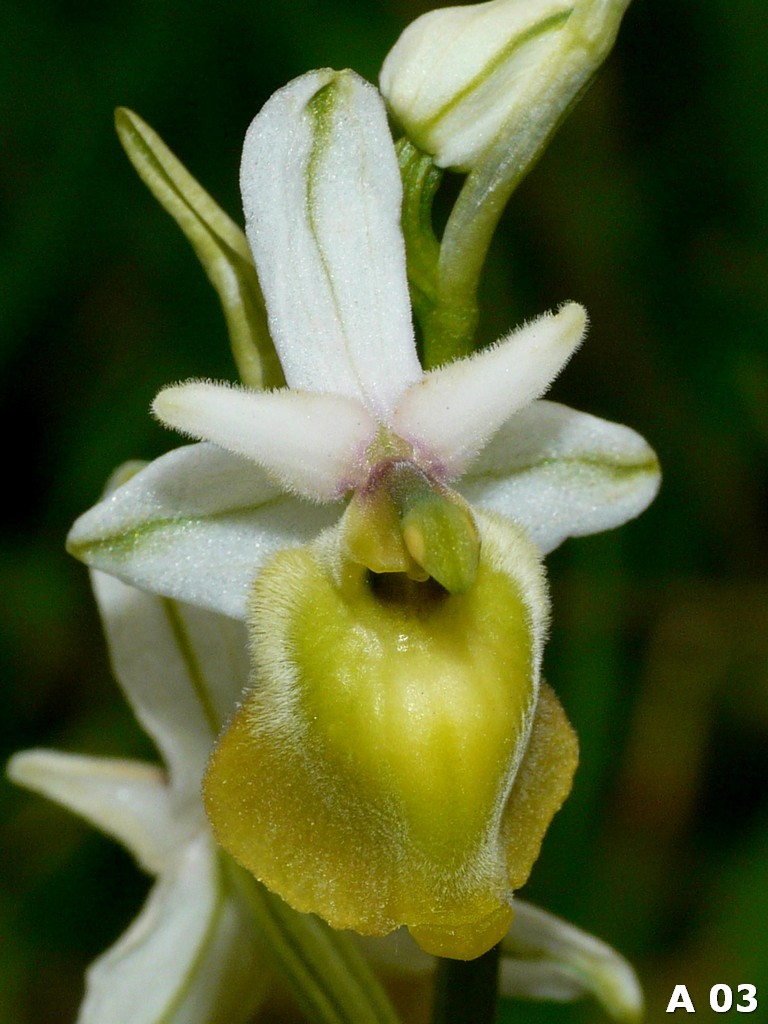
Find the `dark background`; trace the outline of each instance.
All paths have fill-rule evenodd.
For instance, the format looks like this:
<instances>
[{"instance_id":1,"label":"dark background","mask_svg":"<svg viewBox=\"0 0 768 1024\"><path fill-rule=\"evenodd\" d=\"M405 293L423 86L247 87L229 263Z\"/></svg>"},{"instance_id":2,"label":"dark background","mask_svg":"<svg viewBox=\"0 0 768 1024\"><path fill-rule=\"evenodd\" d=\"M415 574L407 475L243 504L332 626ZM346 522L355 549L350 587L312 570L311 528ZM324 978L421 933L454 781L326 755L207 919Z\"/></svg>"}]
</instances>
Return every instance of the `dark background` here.
<instances>
[{"instance_id":1,"label":"dark background","mask_svg":"<svg viewBox=\"0 0 768 1024\"><path fill-rule=\"evenodd\" d=\"M568 543L550 559L555 615L546 671L580 733L583 754L574 794L552 827L526 895L612 941L636 963L647 989L650 1022L661 1022L674 984L685 982L705 1019L710 985L752 983L768 1001L768 587L766 583L766 449L768 442L768 211L767 24L762 0L635 0L609 64L509 207L487 274L483 340L565 299L579 299L591 312L591 338L553 389L554 398L634 427L656 446L666 475L661 495L642 519L613 533ZM402 27L428 5L404 0L232 0L220 6L199 0L105 0L101 3L6 0L0 7L0 245L0 352L5 493L0 536L0 741L3 759L17 748L40 745L99 754L154 757L110 680L84 569L63 553L63 537L75 517L93 502L114 465L132 457L152 458L178 442L149 419L147 406L161 384L191 376L234 377L218 303L184 239L137 179L112 133L112 109L127 104L147 119L223 206L238 218L237 171L242 136L252 116L276 87L313 66L352 66L371 80ZM64 1024L74 1019L85 965L115 939L137 911L148 885L122 850L52 804L1 784L0 860L6 878L0 893L0 1020L5 1024ZM515 1005L504 1019L537 1022L598 1021L596 1008Z\"/></svg>"}]
</instances>

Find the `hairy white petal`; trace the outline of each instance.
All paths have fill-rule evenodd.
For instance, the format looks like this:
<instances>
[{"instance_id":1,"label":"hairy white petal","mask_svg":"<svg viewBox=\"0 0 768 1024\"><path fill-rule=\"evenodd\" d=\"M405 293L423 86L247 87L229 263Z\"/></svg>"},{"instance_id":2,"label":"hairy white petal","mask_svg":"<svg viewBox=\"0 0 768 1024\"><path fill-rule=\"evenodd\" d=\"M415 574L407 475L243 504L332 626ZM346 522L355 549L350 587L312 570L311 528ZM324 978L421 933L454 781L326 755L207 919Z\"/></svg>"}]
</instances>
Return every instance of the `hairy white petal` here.
<instances>
[{"instance_id":1,"label":"hairy white petal","mask_svg":"<svg viewBox=\"0 0 768 1024\"><path fill-rule=\"evenodd\" d=\"M93 585L103 620L114 673L141 724L154 741L168 768L175 793L197 805L202 775L213 744L248 681L249 666L244 624L215 613L144 592L104 573L93 572Z\"/></svg>"},{"instance_id":2,"label":"hairy white petal","mask_svg":"<svg viewBox=\"0 0 768 1024\"><path fill-rule=\"evenodd\" d=\"M208 835L202 835L185 847L176 869L166 872L155 885L139 917L113 947L91 965L86 976L86 993L77 1024L246 1024L264 997L269 980L247 922L225 887L217 851Z\"/></svg>"},{"instance_id":3,"label":"hairy white petal","mask_svg":"<svg viewBox=\"0 0 768 1024\"><path fill-rule=\"evenodd\" d=\"M191 382L163 389L154 400L153 411L163 423L197 439L210 441L233 453L243 455L257 463L279 480L284 488L316 500L333 500L341 497L354 481L355 467L361 453L376 433L376 424L362 403L344 396L294 391L258 392L211 382Z\"/></svg>"},{"instance_id":4,"label":"hairy white petal","mask_svg":"<svg viewBox=\"0 0 768 1024\"><path fill-rule=\"evenodd\" d=\"M626 427L547 401L538 401L515 415L496 435L472 465L461 483L461 492L472 503L509 516L522 526L544 552L551 551L569 536L581 536L616 527L642 513L658 491L660 476L656 455L640 435Z\"/></svg>"},{"instance_id":5,"label":"hairy white petal","mask_svg":"<svg viewBox=\"0 0 768 1024\"><path fill-rule=\"evenodd\" d=\"M314 506L287 495L254 464L207 443L179 448L151 463L79 518L68 537L68 549L85 563L147 590L241 619L245 618L245 604L250 587L263 562L279 549L307 542L338 518L337 506Z\"/></svg>"},{"instance_id":6,"label":"hairy white petal","mask_svg":"<svg viewBox=\"0 0 768 1024\"><path fill-rule=\"evenodd\" d=\"M502 959L500 971L500 988L503 995L517 997L569 1001L588 995L594 996L614 1019L633 1023L641 1018L643 1007L642 991L634 971L626 960L605 943L559 918L521 900L516 900L512 926L502 944Z\"/></svg>"},{"instance_id":7,"label":"hairy white petal","mask_svg":"<svg viewBox=\"0 0 768 1024\"><path fill-rule=\"evenodd\" d=\"M122 843L130 850L144 869L154 873L159 871L176 844L186 838L174 824L164 774L160 768L139 762L77 755L47 750L28 750L15 754L8 763L7 773L12 782L41 794L73 811ZM202 812L197 817L202 822Z\"/></svg>"},{"instance_id":8,"label":"hairy white petal","mask_svg":"<svg viewBox=\"0 0 768 1024\"><path fill-rule=\"evenodd\" d=\"M324 70L304 75L276 93L251 124L244 143L241 182L247 233L267 305L271 331L289 385L294 388L344 394L367 403L377 416L386 421L401 391L421 375L413 339L400 219L401 181L383 104L376 90L353 73Z\"/></svg>"},{"instance_id":9,"label":"hairy white petal","mask_svg":"<svg viewBox=\"0 0 768 1024\"><path fill-rule=\"evenodd\" d=\"M577 303L568 303L555 314L545 314L515 331L495 346L431 372L406 392L398 405L394 419L394 429L401 436L422 445L442 462L449 477L460 476L478 452L505 421L544 392L581 342L586 326L586 313Z\"/></svg>"}]
</instances>

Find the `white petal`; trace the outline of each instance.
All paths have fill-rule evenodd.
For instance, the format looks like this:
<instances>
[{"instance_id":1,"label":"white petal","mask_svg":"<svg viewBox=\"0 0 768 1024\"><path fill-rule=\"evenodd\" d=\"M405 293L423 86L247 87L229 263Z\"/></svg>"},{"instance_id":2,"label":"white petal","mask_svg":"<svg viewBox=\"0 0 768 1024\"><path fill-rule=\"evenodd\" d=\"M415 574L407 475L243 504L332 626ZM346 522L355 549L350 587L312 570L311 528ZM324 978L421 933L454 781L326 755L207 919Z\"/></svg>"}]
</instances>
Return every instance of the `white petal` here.
<instances>
[{"instance_id":1,"label":"white petal","mask_svg":"<svg viewBox=\"0 0 768 1024\"><path fill-rule=\"evenodd\" d=\"M338 508L313 506L286 495L254 464L211 445L201 444L176 449L146 467L77 520L68 539L69 551L86 563L145 589L242 619L249 589L262 563L279 549L308 541L338 518Z\"/></svg>"},{"instance_id":2,"label":"white petal","mask_svg":"<svg viewBox=\"0 0 768 1024\"><path fill-rule=\"evenodd\" d=\"M163 875L153 889L141 914L118 942L92 965L86 974L86 993L77 1024L245 1024L263 999L270 975L262 964L249 927L228 892L216 852L209 837L203 836L185 848L175 871Z\"/></svg>"},{"instance_id":3,"label":"white petal","mask_svg":"<svg viewBox=\"0 0 768 1024\"><path fill-rule=\"evenodd\" d=\"M401 180L383 105L377 91L351 72L323 70L305 75L274 94L250 126L245 142L240 177L247 230L268 310L271 330L289 386L300 389L340 393L363 401L385 422L402 390L421 376L414 344L400 223Z\"/></svg>"},{"instance_id":4,"label":"white petal","mask_svg":"<svg viewBox=\"0 0 768 1024\"><path fill-rule=\"evenodd\" d=\"M586 326L586 315L582 307L570 302L555 314L545 314L514 332L495 346L431 372L405 393L395 412L394 431L425 450L442 463L449 478L460 475L477 453L506 420L544 392L581 342Z\"/></svg>"},{"instance_id":5,"label":"white petal","mask_svg":"<svg viewBox=\"0 0 768 1024\"><path fill-rule=\"evenodd\" d=\"M246 456L275 476L285 488L315 500L332 500L340 498L353 482L355 464L377 432L375 422L361 403L343 396L303 393L295 391L257 392L215 383L191 382L163 389L153 402L153 411L165 424L199 440L211 441L233 453Z\"/></svg>"},{"instance_id":6,"label":"white petal","mask_svg":"<svg viewBox=\"0 0 768 1024\"><path fill-rule=\"evenodd\" d=\"M192 806L198 804L202 775L215 740L248 681L247 638L243 624L223 616L141 591L105 574L93 572L94 588L104 624L114 672L143 728L151 736L169 769L175 793L186 797Z\"/></svg>"},{"instance_id":7,"label":"white petal","mask_svg":"<svg viewBox=\"0 0 768 1024\"><path fill-rule=\"evenodd\" d=\"M91 757L46 750L29 750L18 753L10 759L7 770L9 778L16 783L41 794L73 811L119 841L129 849L143 868L155 874L161 869L179 836L174 827L164 773L157 767L139 762Z\"/></svg>"},{"instance_id":8,"label":"white petal","mask_svg":"<svg viewBox=\"0 0 768 1024\"><path fill-rule=\"evenodd\" d=\"M588 995L595 996L614 1019L627 1022L640 1020L643 1007L643 996L635 973L627 961L608 945L557 917L521 900L515 900L515 915L510 931L502 943L502 959L500 973L500 989L504 996L568 1001Z\"/></svg>"},{"instance_id":9,"label":"white petal","mask_svg":"<svg viewBox=\"0 0 768 1024\"><path fill-rule=\"evenodd\" d=\"M556 403L541 400L514 416L495 436L462 479L461 491L470 502L509 516L519 523L545 553L554 549L567 537L586 535L615 527L639 515L656 495L660 478L657 456L641 436L627 427L575 411Z\"/></svg>"}]
</instances>

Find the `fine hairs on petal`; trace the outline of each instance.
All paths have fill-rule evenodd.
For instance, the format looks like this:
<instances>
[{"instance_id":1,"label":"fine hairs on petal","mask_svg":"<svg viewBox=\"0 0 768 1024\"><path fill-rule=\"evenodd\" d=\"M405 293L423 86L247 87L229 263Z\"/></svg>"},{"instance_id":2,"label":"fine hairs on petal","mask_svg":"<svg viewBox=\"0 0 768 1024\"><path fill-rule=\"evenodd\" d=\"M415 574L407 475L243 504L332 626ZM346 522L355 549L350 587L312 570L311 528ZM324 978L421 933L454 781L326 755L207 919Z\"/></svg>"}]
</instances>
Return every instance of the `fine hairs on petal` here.
<instances>
[{"instance_id":1,"label":"fine hairs on petal","mask_svg":"<svg viewBox=\"0 0 768 1024\"><path fill-rule=\"evenodd\" d=\"M587 318L585 310L576 303L566 303L554 314L545 314L523 325L493 346L426 374L421 381L406 391L395 412L395 428L404 438L416 438L441 459L451 477L460 475L493 434L513 415L536 399L547 389L581 343L586 332Z\"/></svg>"},{"instance_id":2,"label":"fine hairs on petal","mask_svg":"<svg viewBox=\"0 0 768 1024\"><path fill-rule=\"evenodd\" d=\"M286 489L316 501L336 501L353 482L360 454L375 435L376 425L368 410L355 399L340 395L305 392L288 389L266 392L255 392L236 386L206 381L191 381L162 389L153 403L153 412L161 422L197 439L210 441L231 452L246 456L275 476Z\"/></svg>"}]
</instances>

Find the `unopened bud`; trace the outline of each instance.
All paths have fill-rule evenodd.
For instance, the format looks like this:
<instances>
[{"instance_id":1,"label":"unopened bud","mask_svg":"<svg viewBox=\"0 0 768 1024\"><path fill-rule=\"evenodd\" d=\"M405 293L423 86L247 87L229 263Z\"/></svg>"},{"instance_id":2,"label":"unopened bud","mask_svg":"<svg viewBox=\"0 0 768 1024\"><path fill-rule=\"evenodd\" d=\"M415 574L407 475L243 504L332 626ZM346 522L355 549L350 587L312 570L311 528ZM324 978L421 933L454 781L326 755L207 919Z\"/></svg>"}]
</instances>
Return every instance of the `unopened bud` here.
<instances>
[{"instance_id":1,"label":"unopened bud","mask_svg":"<svg viewBox=\"0 0 768 1024\"><path fill-rule=\"evenodd\" d=\"M420 17L405 30L384 62L379 83L392 111L413 143L432 156L438 166L470 171L499 137L526 133L547 138L569 104L611 49L627 0L493 0L485 3L438 9Z\"/></svg>"}]
</instances>

